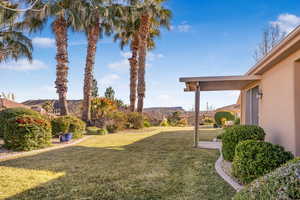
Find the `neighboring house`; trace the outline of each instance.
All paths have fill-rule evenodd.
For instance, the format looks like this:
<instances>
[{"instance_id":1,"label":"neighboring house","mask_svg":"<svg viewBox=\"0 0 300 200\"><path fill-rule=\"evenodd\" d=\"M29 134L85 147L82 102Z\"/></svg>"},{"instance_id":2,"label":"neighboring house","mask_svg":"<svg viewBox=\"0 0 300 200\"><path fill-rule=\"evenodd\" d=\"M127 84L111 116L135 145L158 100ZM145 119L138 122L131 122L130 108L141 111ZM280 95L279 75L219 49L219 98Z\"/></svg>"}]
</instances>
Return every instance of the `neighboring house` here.
<instances>
[{"instance_id":1,"label":"neighboring house","mask_svg":"<svg viewBox=\"0 0 300 200\"><path fill-rule=\"evenodd\" d=\"M241 103L241 123L246 124L253 124L258 125L265 129L266 133L266 140L283 146L288 150L293 152L296 156L300 156L300 27L298 27L282 41L267 55L244 75L240 76L205 77L183 78L179 79L187 85L185 91L195 91L196 95L196 112L199 107L200 95L200 91L241 90L241 95L240 101ZM195 135L198 133L195 130Z\"/></svg>"},{"instance_id":2,"label":"neighboring house","mask_svg":"<svg viewBox=\"0 0 300 200\"><path fill-rule=\"evenodd\" d=\"M216 109L216 112L229 112L235 116L236 118L240 118L241 114L240 104L234 104L230 105Z\"/></svg>"},{"instance_id":3,"label":"neighboring house","mask_svg":"<svg viewBox=\"0 0 300 200\"><path fill-rule=\"evenodd\" d=\"M24 108L31 108L23 104L18 103L14 101L3 98L0 98L0 110L6 109L9 108L23 107Z\"/></svg>"}]
</instances>

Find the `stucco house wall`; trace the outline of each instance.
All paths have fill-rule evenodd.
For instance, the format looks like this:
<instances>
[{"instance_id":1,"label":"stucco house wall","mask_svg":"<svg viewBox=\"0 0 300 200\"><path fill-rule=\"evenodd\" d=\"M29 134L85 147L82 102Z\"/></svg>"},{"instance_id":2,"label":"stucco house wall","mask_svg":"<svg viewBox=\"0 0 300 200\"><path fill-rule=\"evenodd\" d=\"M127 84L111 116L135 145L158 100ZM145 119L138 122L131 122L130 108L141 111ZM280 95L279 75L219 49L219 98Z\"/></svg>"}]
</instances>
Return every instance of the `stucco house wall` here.
<instances>
[{"instance_id":1,"label":"stucco house wall","mask_svg":"<svg viewBox=\"0 0 300 200\"><path fill-rule=\"evenodd\" d=\"M258 85L263 95L259 102L259 125L266 130L266 141L281 145L286 149L294 153L295 155L300 156L300 112L298 102L300 103L300 64L296 62L300 57L300 49L272 67L271 69L263 73L261 81L247 86L247 87L242 90L242 123L245 123L245 110L246 100L245 95L247 90Z\"/></svg>"}]
</instances>

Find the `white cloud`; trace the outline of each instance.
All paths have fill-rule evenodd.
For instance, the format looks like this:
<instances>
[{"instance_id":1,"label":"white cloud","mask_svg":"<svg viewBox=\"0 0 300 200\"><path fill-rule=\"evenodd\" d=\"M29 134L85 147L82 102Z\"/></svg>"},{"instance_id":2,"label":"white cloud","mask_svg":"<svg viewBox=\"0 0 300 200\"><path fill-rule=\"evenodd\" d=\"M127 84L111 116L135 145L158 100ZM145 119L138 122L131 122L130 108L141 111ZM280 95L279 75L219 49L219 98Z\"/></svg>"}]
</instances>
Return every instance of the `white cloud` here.
<instances>
[{"instance_id":1,"label":"white cloud","mask_svg":"<svg viewBox=\"0 0 300 200\"><path fill-rule=\"evenodd\" d=\"M128 59L129 58L131 57L131 52L121 52L121 55L122 59L118 61L108 64L108 66L110 69L117 70L129 69L130 67L130 65ZM150 62L152 62L156 60L164 58L164 55L162 54L155 54L151 52L148 52L147 55L147 59L146 57L147 63L148 68L150 66Z\"/></svg>"},{"instance_id":2,"label":"white cloud","mask_svg":"<svg viewBox=\"0 0 300 200\"><path fill-rule=\"evenodd\" d=\"M274 26L278 26L281 32L288 33L289 33L293 30L299 25L300 25L300 17L299 17L295 15L286 13L287 14L282 14L278 16L278 17L276 21L269 22Z\"/></svg>"},{"instance_id":3,"label":"white cloud","mask_svg":"<svg viewBox=\"0 0 300 200\"><path fill-rule=\"evenodd\" d=\"M41 37L36 37L32 39L33 44L38 46L41 47L45 47L45 48L49 47L53 47L55 43L55 40L53 38Z\"/></svg>"},{"instance_id":4,"label":"white cloud","mask_svg":"<svg viewBox=\"0 0 300 200\"><path fill-rule=\"evenodd\" d=\"M119 78L121 77L116 74L111 74L107 75L103 77L99 80L100 84L104 85L105 86L109 86L115 82L115 81L121 79Z\"/></svg>"},{"instance_id":5,"label":"white cloud","mask_svg":"<svg viewBox=\"0 0 300 200\"><path fill-rule=\"evenodd\" d=\"M6 63L4 63L0 64L0 69L8 70L21 71L30 71L43 69L47 68L47 65L41 61L39 60L33 60L31 64L27 59L21 59L17 61L13 61Z\"/></svg>"},{"instance_id":6,"label":"white cloud","mask_svg":"<svg viewBox=\"0 0 300 200\"><path fill-rule=\"evenodd\" d=\"M191 29L192 28L191 25L187 24L189 23L185 21L183 22L179 25L178 24L177 28L179 31L180 32L189 32Z\"/></svg>"}]
</instances>

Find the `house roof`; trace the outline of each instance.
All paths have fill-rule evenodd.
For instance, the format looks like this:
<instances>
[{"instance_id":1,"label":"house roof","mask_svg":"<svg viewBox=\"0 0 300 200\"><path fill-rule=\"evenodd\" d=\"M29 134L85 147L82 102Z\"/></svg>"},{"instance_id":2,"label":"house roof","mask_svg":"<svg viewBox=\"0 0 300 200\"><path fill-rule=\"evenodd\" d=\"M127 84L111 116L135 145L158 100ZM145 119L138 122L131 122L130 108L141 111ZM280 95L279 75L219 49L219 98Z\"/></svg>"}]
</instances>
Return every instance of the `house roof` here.
<instances>
[{"instance_id":1,"label":"house roof","mask_svg":"<svg viewBox=\"0 0 300 200\"><path fill-rule=\"evenodd\" d=\"M14 101L3 98L0 98L0 108L14 108L18 107L29 108L31 108L23 104L18 103Z\"/></svg>"},{"instance_id":2,"label":"house roof","mask_svg":"<svg viewBox=\"0 0 300 200\"><path fill-rule=\"evenodd\" d=\"M185 82L186 86L185 91L194 91L197 89L197 85L199 86L201 91L207 91L230 90L241 90L247 85L253 82L257 81L261 79L261 75L273 67L279 62L291 54L300 49L300 26L299 26L286 37L276 46L272 49L270 53L268 54L262 59L254 66L244 75L240 76L226 76L204 77L190 77L180 78L180 82Z\"/></svg>"},{"instance_id":3,"label":"house roof","mask_svg":"<svg viewBox=\"0 0 300 200\"><path fill-rule=\"evenodd\" d=\"M260 80L262 78L259 76L217 76L215 77L196 77L180 78L180 82L185 82L186 86L185 91L195 91L197 87L197 84L199 84L201 92L202 91L208 91L229 90L240 90L250 83L254 81Z\"/></svg>"}]
</instances>

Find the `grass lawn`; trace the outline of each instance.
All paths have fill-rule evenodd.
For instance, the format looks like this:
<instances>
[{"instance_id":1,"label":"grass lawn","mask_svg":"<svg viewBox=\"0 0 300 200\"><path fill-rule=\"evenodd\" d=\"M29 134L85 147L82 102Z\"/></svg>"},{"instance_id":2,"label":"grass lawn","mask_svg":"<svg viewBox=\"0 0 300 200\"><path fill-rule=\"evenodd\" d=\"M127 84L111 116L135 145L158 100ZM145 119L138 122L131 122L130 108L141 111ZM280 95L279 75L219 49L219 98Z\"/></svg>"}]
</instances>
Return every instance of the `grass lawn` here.
<instances>
[{"instance_id":1,"label":"grass lawn","mask_svg":"<svg viewBox=\"0 0 300 200\"><path fill-rule=\"evenodd\" d=\"M179 200L230 199L234 194L234 190L218 176L213 167L219 153L215 150L193 149L193 132L191 128L152 128L141 131L131 131L105 136L94 136L75 146L65 148L0 162L0 199L25 199L32 200L37 199L41 200L50 199L73 199L126 200ZM219 130L205 130L200 132L201 140L212 140Z\"/></svg>"}]
</instances>

